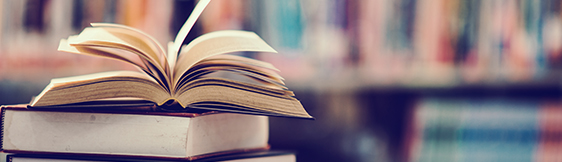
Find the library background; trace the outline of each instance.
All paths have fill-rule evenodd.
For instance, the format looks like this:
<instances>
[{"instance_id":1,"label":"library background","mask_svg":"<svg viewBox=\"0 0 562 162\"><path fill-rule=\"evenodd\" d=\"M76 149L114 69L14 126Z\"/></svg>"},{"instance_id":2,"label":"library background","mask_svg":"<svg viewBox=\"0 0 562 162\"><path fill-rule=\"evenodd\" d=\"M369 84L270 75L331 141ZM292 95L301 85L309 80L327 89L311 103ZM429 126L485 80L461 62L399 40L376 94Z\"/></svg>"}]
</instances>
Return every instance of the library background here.
<instances>
[{"instance_id":1,"label":"library background","mask_svg":"<svg viewBox=\"0 0 562 162\"><path fill-rule=\"evenodd\" d=\"M292 150L297 153L297 161L362 161L403 162L426 161L562 161L562 77L562 2L558 0L381 0L373 1L349 0L213 0L197 22L188 39L216 30L235 29L254 31L277 50L279 54L263 53L240 53L242 55L270 62L279 69L288 86L316 120L298 120L275 117L270 118L270 143L273 149ZM60 39L76 34L93 22L109 22L123 24L140 29L155 37L162 44L166 44L177 32L195 5L193 0L170 1L150 0L107 0L97 1L75 0L1 0L0 8L0 105L27 103L45 87L52 78L115 70L137 70L128 64L110 60L71 54L56 51Z\"/></svg>"}]
</instances>

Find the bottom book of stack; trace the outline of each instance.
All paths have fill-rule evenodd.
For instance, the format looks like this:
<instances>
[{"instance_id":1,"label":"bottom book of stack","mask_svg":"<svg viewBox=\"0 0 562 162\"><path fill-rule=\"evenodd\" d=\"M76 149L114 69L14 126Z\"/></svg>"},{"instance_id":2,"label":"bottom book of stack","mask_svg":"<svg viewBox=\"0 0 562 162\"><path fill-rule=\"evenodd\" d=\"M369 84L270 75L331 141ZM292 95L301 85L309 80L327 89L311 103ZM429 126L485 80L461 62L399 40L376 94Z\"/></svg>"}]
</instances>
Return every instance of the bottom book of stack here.
<instances>
[{"instance_id":1,"label":"bottom book of stack","mask_svg":"<svg viewBox=\"0 0 562 162\"><path fill-rule=\"evenodd\" d=\"M268 151L269 147L268 141L269 133L268 117L264 116L229 113L211 112L186 113L155 111L151 108L138 107L133 111L121 111L131 109L131 107L121 107L97 109L86 108L78 109L30 109L25 105L10 105L0 107L1 117L1 151L8 154L8 161L105 161L141 161L145 159L149 161L159 160L166 161L174 160L187 161L220 161L220 159L213 160L213 158L237 158L242 161L251 159L270 158L282 161L294 161L294 154ZM98 160L94 157L104 157Z\"/></svg>"}]
</instances>

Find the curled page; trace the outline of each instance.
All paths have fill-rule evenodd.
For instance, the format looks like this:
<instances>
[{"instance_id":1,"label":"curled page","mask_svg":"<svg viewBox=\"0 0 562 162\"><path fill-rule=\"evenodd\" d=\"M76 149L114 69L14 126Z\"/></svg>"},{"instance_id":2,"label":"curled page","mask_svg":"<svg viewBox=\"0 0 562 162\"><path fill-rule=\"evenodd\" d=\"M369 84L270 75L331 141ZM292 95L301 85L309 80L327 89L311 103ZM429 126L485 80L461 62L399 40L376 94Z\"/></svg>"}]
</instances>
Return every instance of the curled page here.
<instances>
[{"instance_id":1,"label":"curled page","mask_svg":"<svg viewBox=\"0 0 562 162\"><path fill-rule=\"evenodd\" d=\"M183 42L191 29L196 21L198 19L205 8L210 2L210 0L200 0L180 30L176 36L176 37L172 45L168 50L168 58L170 62L174 62L177 60L172 60L172 59L177 57L171 55L177 55L180 49ZM169 68L173 69L173 66Z\"/></svg>"}]
</instances>

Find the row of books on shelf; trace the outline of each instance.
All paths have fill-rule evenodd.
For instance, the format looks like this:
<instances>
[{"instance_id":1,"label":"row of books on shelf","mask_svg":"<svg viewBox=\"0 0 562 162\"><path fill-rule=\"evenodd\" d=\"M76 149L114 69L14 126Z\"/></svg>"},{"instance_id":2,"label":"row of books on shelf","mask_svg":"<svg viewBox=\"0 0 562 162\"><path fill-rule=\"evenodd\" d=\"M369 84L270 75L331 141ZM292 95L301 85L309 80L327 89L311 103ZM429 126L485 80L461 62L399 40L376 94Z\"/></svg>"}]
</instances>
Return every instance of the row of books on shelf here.
<instances>
[{"instance_id":1,"label":"row of books on shelf","mask_svg":"<svg viewBox=\"0 0 562 162\"><path fill-rule=\"evenodd\" d=\"M462 99L424 98L418 104L412 114L407 142L408 161L430 162L477 161L494 161L498 162L527 161L561 161L562 157L559 153L562 148L562 142L560 138L562 131L562 103L547 101L525 101L514 99Z\"/></svg>"},{"instance_id":2,"label":"row of books on shelf","mask_svg":"<svg viewBox=\"0 0 562 162\"><path fill-rule=\"evenodd\" d=\"M560 2L551 0L521 1L510 1L496 0L478 1L438 0L434 1L416 0L402 0L398 1L355 2L359 10L349 12L357 14L358 21L348 29L357 35L355 41L358 53L357 75L366 81L376 84L421 85L447 85L479 83L528 82L544 80L548 76L554 73L559 76L560 59L560 41L562 37L559 31L562 24L560 18L562 14L558 8L552 6L560 6Z\"/></svg>"},{"instance_id":3,"label":"row of books on shelf","mask_svg":"<svg viewBox=\"0 0 562 162\"><path fill-rule=\"evenodd\" d=\"M279 66L283 75L298 83L308 86L317 86L308 84L316 81L329 80L379 86L392 85L450 86L459 84L521 82L545 81L549 75L561 75L559 71L562 59L560 41L562 37L560 18L562 14L559 8L560 2L555 0L515 1L494 0L482 1L436 0L430 1L422 0L374 1L340 0L333 1L327 0L317 4L311 2L295 1L257 3L258 8L252 8L263 15L255 15L250 21L265 19L254 29L264 36L265 40L272 43L283 55L258 55L258 57ZM324 87L346 85L335 83Z\"/></svg>"},{"instance_id":4,"label":"row of books on shelf","mask_svg":"<svg viewBox=\"0 0 562 162\"><path fill-rule=\"evenodd\" d=\"M288 80L305 84L313 80L337 79L346 74L361 79L359 83L388 84L439 84L473 82L531 81L540 80L562 64L560 40L562 40L560 10L553 6L560 6L560 2L553 0L525 1L454 1L442 0L432 1L414 0L386 1L326 0L321 3L293 0L280 2L272 1L213 1L210 5L212 9L203 13L204 20L194 28L197 32L204 33L221 29L242 29L255 31L261 35L279 51L281 55L253 55L276 65ZM165 42L175 30L175 22L181 22L182 14L173 5L184 5L191 9L195 2L111 1L65 3L61 1L51 1L43 3L28 3L18 1L2 3L4 15L14 15L2 19L2 51L4 69L15 67L29 68L40 65L56 69L61 66L68 66L77 61L100 71L108 67L99 65L104 63L63 55L53 55L52 46L57 44L60 37L74 33L94 22L118 22L138 28L151 34L160 42ZM44 55L49 55L52 61L41 61ZM172 14L155 14L170 10ZM26 48L31 42L35 48ZM33 15L46 15L34 19ZM39 8L42 10L32 10L26 8ZM81 73L73 71L60 73ZM112 68L125 68L120 65ZM42 68L34 67L31 71ZM8 70L0 73L6 75Z\"/></svg>"}]
</instances>

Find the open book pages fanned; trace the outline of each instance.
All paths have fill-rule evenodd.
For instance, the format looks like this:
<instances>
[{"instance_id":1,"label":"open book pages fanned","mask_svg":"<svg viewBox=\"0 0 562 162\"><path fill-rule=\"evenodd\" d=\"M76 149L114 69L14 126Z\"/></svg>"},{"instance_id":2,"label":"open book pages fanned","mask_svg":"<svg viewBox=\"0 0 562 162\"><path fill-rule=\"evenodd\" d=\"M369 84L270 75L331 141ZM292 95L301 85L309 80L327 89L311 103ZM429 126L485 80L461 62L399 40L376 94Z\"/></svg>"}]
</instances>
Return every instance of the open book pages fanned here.
<instances>
[{"instance_id":1,"label":"open book pages fanned","mask_svg":"<svg viewBox=\"0 0 562 162\"><path fill-rule=\"evenodd\" d=\"M167 53L162 46L149 35L139 30L124 25L105 23L93 23L79 34L61 40L58 49L60 51L113 59L126 62L138 68L141 72L129 71L115 71L63 78L53 79L49 85L30 103L30 107L34 108L62 106L71 104L90 103L94 101L101 101L127 99L133 101L138 100L150 101L159 106L166 105L179 105L187 110L191 108L206 109L242 113L303 118L312 118L290 90L286 87L281 76L277 74L278 69L269 63L228 53L247 51L277 53L274 49L253 32L233 30L217 31L201 35L186 45L181 45L187 34L209 1L201 0L176 37L175 41L167 44Z\"/></svg>"}]
</instances>

